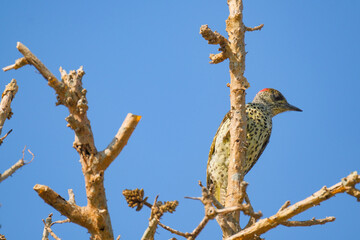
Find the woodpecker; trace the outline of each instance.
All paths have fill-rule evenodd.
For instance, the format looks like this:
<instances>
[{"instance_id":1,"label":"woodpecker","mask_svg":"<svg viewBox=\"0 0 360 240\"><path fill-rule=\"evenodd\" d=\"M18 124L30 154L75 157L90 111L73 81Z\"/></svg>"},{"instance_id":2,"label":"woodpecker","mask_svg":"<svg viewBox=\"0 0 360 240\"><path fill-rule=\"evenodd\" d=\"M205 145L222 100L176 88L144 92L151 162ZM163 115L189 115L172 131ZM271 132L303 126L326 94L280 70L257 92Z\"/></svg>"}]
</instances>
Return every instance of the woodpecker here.
<instances>
[{"instance_id":1,"label":"woodpecker","mask_svg":"<svg viewBox=\"0 0 360 240\"><path fill-rule=\"evenodd\" d=\"M258 160L269 142L272 129L272 117L280 113L288 111L297 111L302 112L302 110L288 103L284 96L277 90L270 88L266 88L257 93L255 97L251 103L246 104L247 123L246 134L246 143L247 148L246 153L246 158L244 174L247 174ZM216 133L211 146L208 159L207 170L207 185L213 184L215 189L215 196L220 203L225 204L226 192L228 181L228 169L230 153L230 112L227 112Z\"/></svg>"}]
</instances>

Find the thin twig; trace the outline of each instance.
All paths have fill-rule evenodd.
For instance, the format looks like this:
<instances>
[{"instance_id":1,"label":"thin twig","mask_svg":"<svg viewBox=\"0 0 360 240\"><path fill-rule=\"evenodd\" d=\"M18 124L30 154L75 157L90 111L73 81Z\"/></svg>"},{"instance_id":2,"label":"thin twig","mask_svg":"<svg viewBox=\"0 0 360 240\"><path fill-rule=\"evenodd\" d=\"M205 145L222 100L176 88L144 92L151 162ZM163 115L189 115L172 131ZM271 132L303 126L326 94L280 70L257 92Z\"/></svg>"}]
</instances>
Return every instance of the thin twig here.
<instances>
[{"instance_id":1,"label":"thin twig","mask_svg":"<svg viewBox=\"0 0 360 240\"><path fill-rule=\"evenodd\" d=\"M197 200L202 201L202 198L200 197L189 197L185 196L184 198L186 199Z\"/></svg>"},{"instance_id":2,"label":"thin twig","mask_svg":"<svg viewBox=\"0 0 360 240\"><path fill-rule=\"evenodd\" d=\"M263 28L264 24L259 24L261 25L252 28L250 27L246 27L246 31L252 31L261 30Z\"/></svg>"},{"instance_id":3,"label":"thin twig","mask_svg":"<svg viewBox=\"0 0 360 240\"><path fill-rule=\"evenodd\" d=\"M2 144L4 140L12 131L12 129L10 129L4 136L0 138L0 146Z\"/></svg>"},{"instance_id":4,"label":"thin twig","mask_svg":"<svg viewBox=\"0 0 360 240\"><path fill-rule=\"evenodd\" d=\"M287 201L282 205L278 211L278 212L282 211L291 205L291 203L289 200Z\"/></svg>"},{"instance_id":5,"label":"thin twig","mask_svg":"<svg viewBox=\"0 0 360 240\"><path fill-rule=\"evenodd\" d=\"M327 217L323 219L316 219L314 218L310 220L304 221L285 221L280 224L288 227L303 226L308 226L321 225L326 224L326 223L335 221L336 218L334 217Z\"/></svg>"},{"instance_id":6,"label":"thin twig","mask_svg":"<svg viewBox=\"0 0 360 240\"><path fill-rule=\"evenodd\" d=\"M205 216L195 229L193 231L191 234L191 236L187 239L191 240L196 238L205 227L208 222L209 222L210 218L207 216Z\"/></svg>"},{"instance_id":7,"label":"thin twig","mask_svg":"<svg viewBox=\"0 0 360 240\"><path fill-rule=\"evenodd\" d=\"M1 182L13 174L20 168L23 166L32 162L34 158L34 154L29 150L28 150L31 155L32 155L32 159L28 162L26 163L24 160L24 154L26 147L27 146L25 146L22 152L23 155L21 159L8 169L2 174L0 176L0 182Z\"/></svg>"},{"instance_id":8,"label":"thin twig","mask_svg":"<svg viewBox=\"0 0 360 240\"><path fill-rule=\"evenodd\" d=\"M42 238L42 240L48 240L49 231L47 230L46 226L49 226L51 224L52 220L52 215L54 214L50 213L48 217L46 218L45 223L43 219L43 221L45 225L44 228Z\"/></svg>"},{"instance_id":9,"label":"thin twig","mask_svg":"<svg viewBox=\"0 0 360 240\"><path fill-rule=\"evenodd\" d=\"M56 236L56 235L48 225L45 224L47 223L43 220L42 220L44 224L44 230L45 228L47 232L50 233L51 236L56 240L62 240L60 238Z\"/></svg>"},{"instance_id":10,"label":"thin twig","mask_svg":"<svg viewBox=\"0 0 360 240\"><path fill-rule=\"evenodd\" d=\"M74 189L68 189L69 200L67 201L71 204L76 204L75 197L73 190Z\"/></svg>"},{"instance_id":11,"label":"thin twig","mask_svg":"<svg viewBox=\"0 0 360 240\"><path fill-rule=\"evenodd\" d=\"M225 60L229 57L228 53L230 50L229 44L228 40L216 31L214 32L207 26L209 25L202 25L200 29L200 33L203 37L205 39L208 41L208 44L219 44L220 46L220 50L219 48L220 53L214 54L210 54L211 64L217 64L224 61Z\"/></svg>"},{"instance_id":12,"label":"thin twig","mask_svg":"<svg viewBox=\"0 0 360 240\"><path fill-rule=\"evenodd\" d=\"M10 70L15 69L15 70L20 68L28 64L28 63L25 57L23 57L21 58L16 60L15 63L16 64L10 65L8 66L3 68L4 73L5 72Z\"/></svg>"},{"instance_id":13,"label":"thin twig","mask_svg":"<svg viewBox=\"0 0 360 240\"><path fill-rule=\"evenodd\" d=\"M164 223L159 222L158 224L164 229L172 233L186 238L190 236L191 234L187 232L185 233L182 232L174 229L170 227L163 224Z\"/></svg>"},{"instance_id":14,"label":"thin twig","mask_svg":"<svg viewBox=\"0 0 360 240\"><path fill-rule=\"evenodd\" d=\"M60 220L56 221L51 223L50 226L50 227L54 225L54 224L58 224L69 223L71 222L70 219L66 218L68 219Z\"/></svg>"}]
</instances>

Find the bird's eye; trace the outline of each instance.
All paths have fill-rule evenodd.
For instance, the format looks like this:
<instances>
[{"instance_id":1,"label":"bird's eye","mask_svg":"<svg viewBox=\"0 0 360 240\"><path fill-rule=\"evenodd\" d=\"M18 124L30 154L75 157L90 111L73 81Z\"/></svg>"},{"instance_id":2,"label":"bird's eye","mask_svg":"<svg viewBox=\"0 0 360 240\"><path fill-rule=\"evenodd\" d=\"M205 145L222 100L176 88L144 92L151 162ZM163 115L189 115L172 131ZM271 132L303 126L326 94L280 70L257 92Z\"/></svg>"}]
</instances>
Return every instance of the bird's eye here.
<instances>
[{"instance_id":1,"label":"bird's eye","mask_svg":"<svg viewBox=\"0 0 360 240\"><path fill-rule=\"evenodd\" d=\"M284 99L284 97L282 95L278 94L279 95L275 95L274 98L275 101L279 101Z\"/></svg>"}]
</instances>

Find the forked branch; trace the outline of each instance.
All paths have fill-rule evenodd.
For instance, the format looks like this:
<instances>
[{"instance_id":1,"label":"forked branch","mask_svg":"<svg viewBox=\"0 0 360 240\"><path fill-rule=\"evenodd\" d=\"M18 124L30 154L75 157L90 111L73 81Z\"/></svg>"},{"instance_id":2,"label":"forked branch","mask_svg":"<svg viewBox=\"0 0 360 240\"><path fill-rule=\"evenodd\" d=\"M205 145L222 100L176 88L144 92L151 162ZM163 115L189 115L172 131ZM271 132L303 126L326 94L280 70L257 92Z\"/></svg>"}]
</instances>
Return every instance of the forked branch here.
<instances>
[{"instance_id":1,"label":"forked branch","mask_svg":"<svg viewBox=\"0 0 360 240\"><path fill-rule=\"evenodd\" d=\"M285 203L276 214L270 217L260 220L251 226L226 239L229 240L239 240L252 239L255 235L259 236L281 224L288 226L299 226L303 223L303 226L308 226L312 225L321 224L334 221L335 219L331 217L321 220L314 220L299 222L301 221L289 221L287 220L303 212L312 207L319 205L320 203L329 199L337 194L346 192L350 187L354 187L356 184L360 183L360 176L356 173L358 172L354 172L342 179L342 181L336 184L329 188L325 186L324 187L307 198L292 205L288 202Z\"/></svg>"},{"instance_id":2,"label":"forked branch","mask_svg":"<svg viewBox=\"0 0 360 240\"><path fill-rule=\"evenodd\" d=\"M80 161L85 181L86 193L88 202L85 207L76 206L74 195L72 191L69 192L69 201L67 201L54 191L46 186L37 184L33 188L45 202L52 206L62 214L66 216L73 222L88 229L92 239L110 240L114 239L109 213L108 211L104 185L104 172L110 164L118 155L126 144L141 117L131 114L128 115L112 142L104 151L98 153L95 143L91 127L90 121L87 116L88 104L86 96L87 91L83 86L83 77L85 73L82 66L76 71L71 71L67 72L60 67L61 81L56 78L45 66L27 47L18 42L17 47L24 57L15 61L15 64L4 68L4 70L17 69L28 64L33 65L47 81L49 86L53 88L57 95L57 101L56 105L63 105L69 109L69 115L66 119L68 126L75 132L75 138L73 146L80 156Z\"/></svg>"}]
</instances>

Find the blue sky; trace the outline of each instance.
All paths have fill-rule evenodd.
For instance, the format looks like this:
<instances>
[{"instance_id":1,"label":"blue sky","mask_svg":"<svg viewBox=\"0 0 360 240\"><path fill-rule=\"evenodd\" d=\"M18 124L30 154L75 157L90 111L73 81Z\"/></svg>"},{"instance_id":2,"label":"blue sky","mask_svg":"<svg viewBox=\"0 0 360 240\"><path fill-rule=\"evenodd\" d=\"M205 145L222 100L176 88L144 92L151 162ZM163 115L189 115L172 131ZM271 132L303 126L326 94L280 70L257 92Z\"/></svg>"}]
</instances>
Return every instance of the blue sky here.
<instances>
[{"instance_id":1,"label":"blue sky","mask_svg":"<svg viewBox=\"0 0 360 240\"><path fill-rule=\"evenodd\" d=\"M225 35L225 20L228 14L226 1L141 1L133 1L11 1L0 1L0 26L2 34L0 40L0 67L11 64L21 56L15 47L18 40L30 48L56 76L60 76L58 70L60 66L67 70L78 69L82 64L86 73L83 79L90 107L88 113L99 151L112 140L128 111L143 117L125 149L106 172L105 183L109 208L115 236L121 234L123 239L139 239L146 227L149 215L148 208L138 212L127 207L121 192L126 188L143 188L151 201L159 194L161 200L179 200L180 204L175 214L165 215L162 222L182 231L192 231L203 217L203 206L198 202L184 199L184 196L201 196L197 180L205 181L207 157L212 139L223 116L229 109L229 92L226 84L229 80L228 61L214 66L209 64L208 54L217 52L217 46L210 46L199 34L200 25L205 24ZM331 186L354 170L360 170L359 157L360 130L357 124L360 114L359 106L360 70L359 65L360 43L360 1L273 1L244 1L244 21L249 27L265 23L263 31L246 34L247 47L246 75L252 87L247 91L247 102L262 88L271 87L280 90L291 103L305 111L284 113L273 118L273 132L267 149L246 179L250 183L248 191L255 210L261 210L265 217L274 214L287 199L294 203L305 198L325 185ZM1 90L13 78L17 78L19 90L12 106L14 117L5 123L3 133L12 128L12 133L0 148L0 172L4 171L20 158L23 147L27 145L36 156L32 163L24 167L0 185L0 232L10 239L34 239L42 237L43 220L53 211L55 220L65 219L40 199L32 188L36 183L48 185L67 199L67 189L73 188L78 205L86 205L83 177L77 153L72 147L73 133L66 125L67 110L63 106L55 107L55 94L33 67L26 66L20 70L0 73ZM333 216L337 218L334 223L308 228L276 228L263 236L267 239L349 239L358 234L360 206L355 199L346 195L338 196L294 218L300 220ZM61 239L87 239L88 235L85 229L73 224L64 224L52 228ZM213 220L197 239L220 239L221 233L217 223ZM158 228L157 239L169 239L172 235Z\"/></svg>"}]
</instances>

